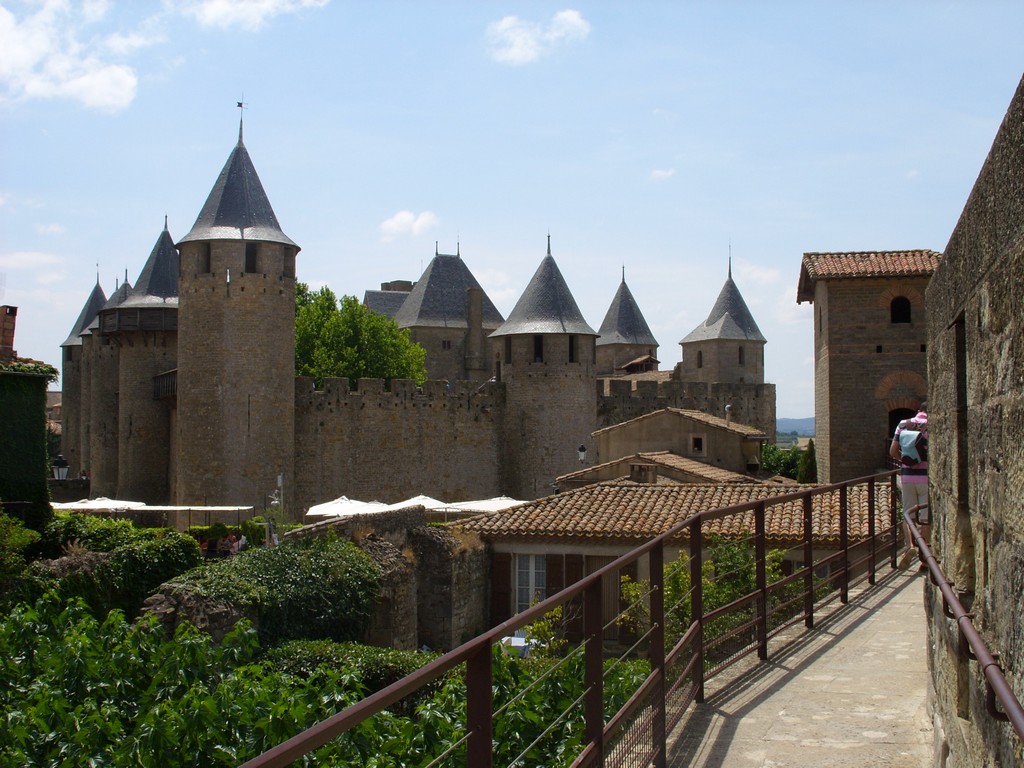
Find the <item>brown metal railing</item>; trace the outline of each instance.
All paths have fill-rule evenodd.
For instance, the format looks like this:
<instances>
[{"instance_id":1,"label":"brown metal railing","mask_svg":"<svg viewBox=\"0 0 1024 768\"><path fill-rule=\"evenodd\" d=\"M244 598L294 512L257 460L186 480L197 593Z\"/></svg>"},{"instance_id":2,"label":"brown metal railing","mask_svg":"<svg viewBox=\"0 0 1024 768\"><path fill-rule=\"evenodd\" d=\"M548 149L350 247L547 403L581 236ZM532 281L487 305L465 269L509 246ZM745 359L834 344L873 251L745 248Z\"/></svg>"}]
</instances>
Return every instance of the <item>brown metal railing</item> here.
<instances>
[{"instance_id":1,"label":"brown metal railing","mask_svg":"<svg viewBox=\"0 0 1024 768\"><path fill-rule=\"evenodd\" d=\"M1009 722L1020 739L1024 742L1024 708L1008 683L994 653L990 652L972 621L973 615L965 610L929 547L928 543L918 527L917 511L928 508L926 504L912 507L904 512L903 517L910 532L913 544L917 547L920 561L928 570L930 583L939 590L942 600L943 615L956 623L959 637L958 653L962 662L975 661L979 662L986 686L986 709L989 715L998 721Z\"/></svg>"},{"instance_id":2,"label":"brown metal railing","mask_svg":"<svg viewBox=\"0 0 1024 768\"><path fill-rule=\"evenodd\" d=\"M476 637L402 679L246 763L242 768L281 768L326 744L464 663L467 695L465 733L430 765L461 765L489 768L493 765L492 737L497 719L492 700L492 650L501 640L559 607L583 606L583 695L559 718L582 714L585 745L571 766L666 766L666 735L682 720L693 702L704 702L706 681L755 651L759 659L767 659L770 639L800 622L812 629L816 610L835 600L847 602L850 587L865 581L873 586L879 563L888 560L890 568L896 568L898 547L894 472L886 473L695 514L654 539L496 627ZM650 673L624 705L605 722L604 703L604 665L614 646L623 644L616 635L617 619L608 620L602 614L604 582L618 585L620 574L645 559L650 580L645 597L650 620L621 658L645 646ZM751 542L755 550L756 590L714 610L704 611L703 567L709 524L733 516L753 514ZM789 575L768 584L766 515L773 506L795 502L802 503L801 535L790 550L802 554L802 565ZM689 558L679 566L689 568L688 620L679 637L666 637L666 617L673 607L664 605L666 552L681 548ZM822 546L812 535L814 497L835 494L839 512L838 548L815 562L815 551ZM867 532L851 542L849 500L852 490L867 495ZM888 486L888 509L877 509L878 487ZM524 743L514 764L531 748ZM452 763L456 752L464 757Z\"/></svg>"}]
</instances>

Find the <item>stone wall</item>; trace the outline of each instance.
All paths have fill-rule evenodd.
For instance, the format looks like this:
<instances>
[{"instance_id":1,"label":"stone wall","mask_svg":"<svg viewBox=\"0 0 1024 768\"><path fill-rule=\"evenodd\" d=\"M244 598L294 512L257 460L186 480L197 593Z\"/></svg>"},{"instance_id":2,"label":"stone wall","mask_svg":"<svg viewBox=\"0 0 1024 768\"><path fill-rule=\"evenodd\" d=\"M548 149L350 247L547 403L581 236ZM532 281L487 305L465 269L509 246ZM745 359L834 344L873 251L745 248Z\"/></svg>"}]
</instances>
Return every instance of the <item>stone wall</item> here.
<instances>
[{"instance_id":1,"label":"stone wall","mask_svg":"<svg viewBox=\"0 0 1024 768\"><path fill-rule=\"evenodd\" d=\"M1021 371L1024 366L1024 303L1024 85L1022 80L928 290L929 328L930 495L934 521L931 539L937 556L991 651L999 654L998 661L1018 699L1024 700L1024 625L1021 621L1021 597L1024 593L1024 382ZM934 681L936 730L942 740L935 764L962 766L1024 765L1024 747L1007 724L995 721L986 711L984 680L979 665L958 655L958 629L943 615L940 597L935 589L927 588L931 666Z\"/></svg>"},{"instance_id":2,"label":"stone wall","mask_svg":"<svg viewBox=\"0 0 1024 768\"><path fill-rule=\"evenodd\" d=\"M673 381L652 381L621 379L598 379L597 384L597 429L611 426L667 407L696 410L724 418L726 405L732 405L731 416L735 423L756 427L766 434L769 442L774 442L776 435L776 389L774 384L704 383Z\"/></svg>"},{"instance_id":3,"label":"stone wall","mask_svg":"<svg viewBox=\"0 0 1024 768\"><path fill-rule=\"evenodd\" d=\"M245 272L245 241L188 242L181 244L178 326L177 421L179 447L176 486L178 504L245 504L261 508L283 474L286 488L293 483L294 435L294 378L295 308L294 247L272 242L258 242L259 272ZM202 263L205 246L209 248L209 267Z\"/></svg>"},{"instance_id":4,"label":"stone wall","mask_svg":"<svg viewBox=\"0 0 1024 768\"><path fill-rule=\"evenodd\" d=\"M385 391L383 380L365 379L353 390L346 379L329 379L317 390L309 378L299 378L296 383L295 411L296 423L295 457L296 481L288 506L295 512L342 496L393 503L422 493L448 502L500 496L499 461L501 413L504 401L503 387L494 384L427 382L420 388L410 381L392 381L391 391Z\"/></svg>"}]
</instances>

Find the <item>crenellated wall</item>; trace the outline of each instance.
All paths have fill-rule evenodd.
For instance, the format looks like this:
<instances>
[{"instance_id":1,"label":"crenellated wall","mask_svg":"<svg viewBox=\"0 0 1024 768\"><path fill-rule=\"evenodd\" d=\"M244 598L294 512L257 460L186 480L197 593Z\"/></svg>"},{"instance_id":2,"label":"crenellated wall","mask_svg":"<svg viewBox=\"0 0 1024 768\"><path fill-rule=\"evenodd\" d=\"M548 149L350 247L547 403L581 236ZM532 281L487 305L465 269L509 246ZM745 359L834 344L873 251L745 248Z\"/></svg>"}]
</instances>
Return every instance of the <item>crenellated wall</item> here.
<instances>
[{"instance_id":1,"label":"crenellated wall","mask_svg":"<svg viewBox=\"0 0 1024 768\"><path fill-rule=\"evenodd\" d=\"M383 379L363 379L352 389L347 379L327 379L318 390L310 377L296 379L295 412L295 456L296 478L293 498L286 501L289 508L298 510L342 496L393 503L422 493L449 502L501 495L499 458L505 398L503 384L492 383L427 381L421 387L408 380L392 380L390 391L385 390Z\"/></svg>"},{"instance_id":2,"label":"crenellated wall","mask_svg":"<svg viewBox=\"0 0 1024 768\"><path fill-rule=\"evenodd\" d=\"M760 429L767 435L770 443L776 440L776 389L774 384L701 383L697 382L628 380L624 379L598 379L597 384L597 430L667 407L697 410L723 418L726 414L725 405L731 405L730 414L732 421Z\"/></svg>"}]
</instances>

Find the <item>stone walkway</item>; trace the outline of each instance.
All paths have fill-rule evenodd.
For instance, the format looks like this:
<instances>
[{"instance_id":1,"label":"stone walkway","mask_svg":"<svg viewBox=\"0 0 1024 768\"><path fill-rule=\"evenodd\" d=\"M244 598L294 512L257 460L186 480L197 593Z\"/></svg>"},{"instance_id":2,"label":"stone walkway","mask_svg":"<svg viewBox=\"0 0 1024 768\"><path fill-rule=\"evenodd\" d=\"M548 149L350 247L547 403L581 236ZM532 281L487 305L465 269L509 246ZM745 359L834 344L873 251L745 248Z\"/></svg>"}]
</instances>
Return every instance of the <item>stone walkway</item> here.
<instances>
[{"instance_id":1,"label":"stone walkway","mask_svg":"<svg viewBox=\"0 0 1024 768\"><path fill-rule=\"evenodd\" d=\"M816 623L816 628L784 647L782 637L769 643L770 661L755 667L756 657L725 681L722 674L708 682L706 702L694 709L670 740L668 765L674 768L691 766L733 768L863 768L868 765L889 768L921 768L932 765L932 729L927 707L926 629L923 602L924 574L916 572L916 560L910 571L879 572L885 576L873 590L853 595L847 605Z\"/></svg>"}]
</instances>

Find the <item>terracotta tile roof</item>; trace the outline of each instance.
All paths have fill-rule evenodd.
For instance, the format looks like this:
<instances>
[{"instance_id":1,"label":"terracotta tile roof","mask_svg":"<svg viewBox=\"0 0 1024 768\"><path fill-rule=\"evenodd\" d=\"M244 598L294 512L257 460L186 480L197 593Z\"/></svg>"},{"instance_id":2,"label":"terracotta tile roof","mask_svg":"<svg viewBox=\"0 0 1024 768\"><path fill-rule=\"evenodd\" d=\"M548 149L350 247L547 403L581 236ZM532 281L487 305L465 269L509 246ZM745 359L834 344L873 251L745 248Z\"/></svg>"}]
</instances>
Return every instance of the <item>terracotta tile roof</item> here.
<instances>
[{"instance_id":1,"label":"terracotta tile roof","mask_svg":"<svg viewBox=\"0 0 1024 768\"><path fill-rule=\"evenodd\" d=\"M833 280L866 278L929 277L937 269L941 254L927 249L919 250L846 252L827 253L811 252L803 254L797 302L814 301L814 283L819 280Z\"/></svg>"},{"instance_id":2,"label":"terracotta tile roof","mask_svg":"<svg viewBox=\"0 0 1024 768\"><path fill-rule=\"evenodd\" d=\"M582 541L593 543L637 543L648 540L697 512L716 509L792 493L795 488L758 484L714 484L642 485L618 482L610 482L588 486L530 502L493 515L480 516L461 521L456 525L489 540ZM802 534L802 501L796 500L769 507L765 527L769 540L777 542L800 541ZM815 542L839 542L838 491L814 497L812 517L812 535ZM850 488L848 500L851 515L849 533L852 541L867 536L867 490L865 486ZM705 525L705 533L747 537L754 533L754 512L747 512L712 521ZM880 528L888 517L889 487L883 483L877 487L877 524Z\"/></svg>"},{"instance_id":3,"label":"terracotta tile roof","mask_svg":"<svg viewBox=\"0 0 1024 768\"><path fill-rule=\"evenodd\" d=\"M664 417L666 413L687 418L720 429L736 433L748 438L765 438L766 434L760 429L711 415L701 411L675 408L664 408L593 432L592 436L596 436L605 432L622 428L625 425L633 424L642 420Z\"/></svg>"},{"instance_id":4,"label":"terracotta tile roof","mask_svg":"<svg viewBox=\"0 0 1024 768\"><path fill-rule=\"evenodd\" d=\"M693 459L683 457L668 451L661 452L645 452L638 454L639 457L655 464L661 465L703 478L712 483L750 483L754 480L749 476Z\"/></svg>"}]
</instances>

